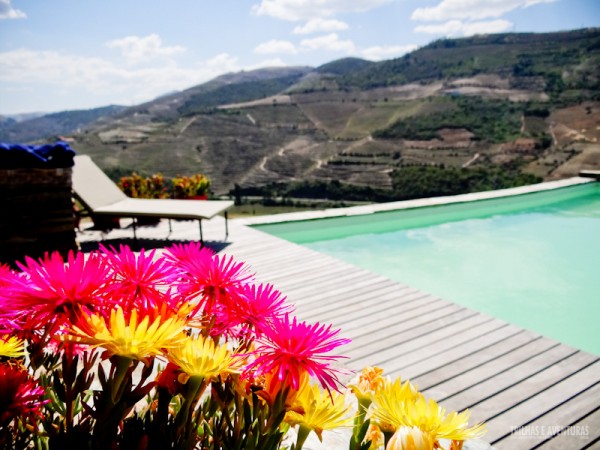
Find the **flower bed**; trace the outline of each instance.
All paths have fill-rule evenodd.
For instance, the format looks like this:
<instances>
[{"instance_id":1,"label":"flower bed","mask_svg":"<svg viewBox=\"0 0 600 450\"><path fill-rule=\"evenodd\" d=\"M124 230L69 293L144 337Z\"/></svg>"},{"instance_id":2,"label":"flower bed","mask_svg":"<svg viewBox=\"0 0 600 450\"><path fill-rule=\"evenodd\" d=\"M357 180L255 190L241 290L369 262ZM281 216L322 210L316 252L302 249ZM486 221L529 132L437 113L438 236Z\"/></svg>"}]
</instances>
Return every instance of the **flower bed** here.
<instances>
[{"instance_id":1,"label":"flower bed","mask_svg":"<svg viewBox=\"0 0 600 450\"><path fill-rule=\"evenodd\" d=\"M127 196L134 198L147 198L162 199L169 198L169 193L165 185L163 174L158 173L148 177L143 177L134 172L131 174L133 175L121 177L118 186Z\"/></svg>"},{"instance_id":2,"label":"flower bed","mask_svg":"<svg viewBox=\"0 0 600 450\"><path fill-rule=\"evenodd\" d=\"M199 174L195 174L189 177L185 176L176 177L172 179L173 194L173 198L182 199L194 199L198 198L203 199L207 199L210 186L210 180L205 175Z\"/></svg>"},{"instance_id":3,"label":"flower bed","mask_svg":"<svg viewBox=\"0 0 600 450\"><path fill-rule=\"evenodd\" d=\"M105 449L281 449L292 435L291 449L300 450L311 432L321 438L323 431L343 427L350 429L348 449L434 449L448 440L448 448L459 450L465 440L482 435L483 425L467 426L469 413L448 413L432 399L426 399L410 382L385 377L381 369L368 367L346 384L342 382L352 374L339 367L338 348L349 342L328 324L299 322L283 295L269 284L256 284L247 266L192 243L172 246L159 255L155 251L135 253L125 246L86 255L71 253L66 261L56 252L40 260L27 259L18 272L0 266L0 447L18 449L29 447L53 449L76 448Z\"/></svg>"},{"instance_id":4,"label":"flower bed","mask_svg":"<svg viewBox=\"0 0 600 450\"><path fill-rule=\"evenodd\" d=\"M134 198L163 198L186 199L200 199L207 200L210 186L210 181L205 175L197 174L190 176L180 176L172 178L167 184L163 175L158 173L148 177L143 177L134 172L129 176L120 177L119 188L128 196Z\"/></svg>"}]
</instances>

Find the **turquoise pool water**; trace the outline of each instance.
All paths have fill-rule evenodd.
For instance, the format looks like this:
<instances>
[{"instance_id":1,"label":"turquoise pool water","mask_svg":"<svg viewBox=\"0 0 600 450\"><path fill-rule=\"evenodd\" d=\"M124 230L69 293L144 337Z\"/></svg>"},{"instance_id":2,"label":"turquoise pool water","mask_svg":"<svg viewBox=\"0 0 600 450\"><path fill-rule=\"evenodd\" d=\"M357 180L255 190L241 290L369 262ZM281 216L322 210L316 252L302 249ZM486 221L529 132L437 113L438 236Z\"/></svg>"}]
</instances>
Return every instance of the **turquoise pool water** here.
<instances>
[{"instance_id":1,"label":"turquoise pool water","mask_svg":"<svg viewBox=\"0 0 600 450\"><path fill-rule=\"evenodd\" d=\"M600 356L600 182L590 184L506 198L349 217L259 226L262 230L349 262L473 309L484 312Z\"/></svg>"}]
</instances>

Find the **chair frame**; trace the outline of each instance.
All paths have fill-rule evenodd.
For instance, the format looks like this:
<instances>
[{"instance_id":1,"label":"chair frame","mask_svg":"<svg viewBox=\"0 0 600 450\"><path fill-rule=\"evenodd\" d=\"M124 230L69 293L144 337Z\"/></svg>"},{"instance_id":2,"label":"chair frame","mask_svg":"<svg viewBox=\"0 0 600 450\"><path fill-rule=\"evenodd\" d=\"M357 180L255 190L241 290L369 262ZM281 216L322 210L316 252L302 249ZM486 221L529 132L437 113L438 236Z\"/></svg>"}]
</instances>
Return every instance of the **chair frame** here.
<instances>
[{"instance_id":1,"label":"chair frame","mask_svg":"<svg viewBox=\"0 0 600 450\"><path fill-rule=\"evenodd\" d=\"M234 201L210 200L151 199L140 199L127 197L118 187L93 161L88 155L75 155L74 160L75 164L73 168L72 187L74 196L92 216L117 217L133 218L133 238L137 240L137 218L147 217L164 218L169 219L169 230L172 231L170 219L181 220L198 220L199 225L200 243L204 242L203 238L202 219L210 219L218 214L223 213L225 220L225 238L228 238L229 233L227 209L234 205Z\"/></svg>"}]
</instances>

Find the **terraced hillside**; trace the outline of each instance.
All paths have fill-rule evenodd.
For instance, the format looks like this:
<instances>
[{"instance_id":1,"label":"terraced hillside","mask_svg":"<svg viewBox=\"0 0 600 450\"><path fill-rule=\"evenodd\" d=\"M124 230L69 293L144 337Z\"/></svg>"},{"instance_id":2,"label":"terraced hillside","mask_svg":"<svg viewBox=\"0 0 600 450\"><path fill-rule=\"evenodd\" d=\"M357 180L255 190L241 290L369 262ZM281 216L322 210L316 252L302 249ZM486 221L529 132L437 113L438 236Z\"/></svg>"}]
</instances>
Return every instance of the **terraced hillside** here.
<instances>
[{"instance_id":1,"label":"terraced hillside","mask_svg":"<svg viewBox=\"0 0 600 450\"><path fill-rule=\"evenodd\" d=\"M509 168L549 179L571 175L582 169L600 168L600 29L542 35L503 35L439 41L396 60L374 63L354 58L333 62L316 69L303 67L260 70L224 76L205 84L128 109L73 135L77 151L89 154L106 170L118 173L136 170L144 173L162 172L166 177L202 171L211 177L215 194L225 194L237 184L244 187L303 180L332 180L383 189L392 189L404 169L423 166L454 169Z\"/></svg>"}]
</instances>

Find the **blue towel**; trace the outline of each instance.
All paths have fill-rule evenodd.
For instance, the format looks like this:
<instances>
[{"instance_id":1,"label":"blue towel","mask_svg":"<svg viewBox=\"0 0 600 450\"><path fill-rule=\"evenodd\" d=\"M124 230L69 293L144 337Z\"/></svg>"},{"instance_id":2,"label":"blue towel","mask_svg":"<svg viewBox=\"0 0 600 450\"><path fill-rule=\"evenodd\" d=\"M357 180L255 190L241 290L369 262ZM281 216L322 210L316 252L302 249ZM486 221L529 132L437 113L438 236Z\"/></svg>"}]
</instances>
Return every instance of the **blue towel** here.
<instances>
[{"instance_id":1,"label":"blue towel","mask_svg":"<svg viewBox=\"0 0 600 450\"><path fill-rule=\"evenodd\" d=\"M75 152L67 143L60 141L55 142L57 143L44 145L28 145L0 143L0 169L33 168L59 168L72 167L74 163L73 159Z\"/></svg>"}]
</instances>

